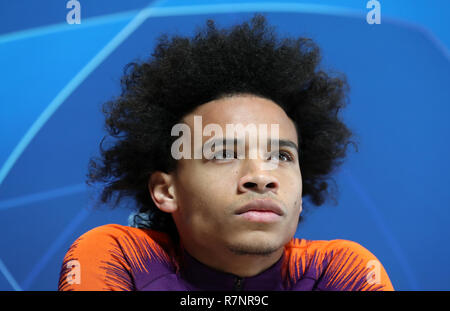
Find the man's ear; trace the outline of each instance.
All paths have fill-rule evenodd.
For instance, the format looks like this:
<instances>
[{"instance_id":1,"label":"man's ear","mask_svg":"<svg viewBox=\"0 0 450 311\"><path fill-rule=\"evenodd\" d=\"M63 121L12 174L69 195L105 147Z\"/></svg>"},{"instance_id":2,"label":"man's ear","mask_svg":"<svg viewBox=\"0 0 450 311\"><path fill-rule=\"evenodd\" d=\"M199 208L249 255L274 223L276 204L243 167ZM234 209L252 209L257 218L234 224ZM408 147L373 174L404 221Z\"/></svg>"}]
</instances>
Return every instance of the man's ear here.
<instances>
[{"instance_id":1,"label":"man's ear","mask_svg":"<svg viewBox=\"0 0 450 311\"><path fill-rule=\"evenodd\" d=\"M175 212L177 208L177 204L174 186L174 181L172 175L159 171L155 171L157 172L152 173L149 179L148 185L148 189L155 204L161 211L169 213Z\"/></svg>"}]
</instances>

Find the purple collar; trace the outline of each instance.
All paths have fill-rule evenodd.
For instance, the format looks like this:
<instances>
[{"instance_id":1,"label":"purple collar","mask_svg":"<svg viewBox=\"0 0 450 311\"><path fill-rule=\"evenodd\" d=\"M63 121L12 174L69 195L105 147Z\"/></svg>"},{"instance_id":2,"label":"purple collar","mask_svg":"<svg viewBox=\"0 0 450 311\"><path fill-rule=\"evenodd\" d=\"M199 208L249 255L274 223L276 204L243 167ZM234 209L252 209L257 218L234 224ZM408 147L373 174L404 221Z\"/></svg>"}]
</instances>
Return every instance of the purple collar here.
<instances>
[{"instance_id":1,"label":"purple collar","mask_svg":"<svg viewBox=\"0 0 450 311\"><path fill-rule=\"evenodd\" d=\"M266 270L255 276L242 278L229 273L222 272L209 267L198 261L184 250L184 263L181 270L181 276L190 290L209 290L216 291L221 290L226 291L231 290L260 291L271 291L284 290L282 275L282 266L285 256L284 252L280 259L273 265Z\"/></svg>"}]
</instances>

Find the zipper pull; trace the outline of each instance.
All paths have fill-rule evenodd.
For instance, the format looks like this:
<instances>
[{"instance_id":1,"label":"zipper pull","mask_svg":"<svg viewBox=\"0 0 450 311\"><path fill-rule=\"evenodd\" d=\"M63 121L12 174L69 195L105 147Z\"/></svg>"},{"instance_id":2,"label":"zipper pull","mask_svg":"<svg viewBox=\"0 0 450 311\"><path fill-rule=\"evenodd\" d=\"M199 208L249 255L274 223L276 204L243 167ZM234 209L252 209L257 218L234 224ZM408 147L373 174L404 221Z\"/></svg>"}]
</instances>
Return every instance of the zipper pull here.
<instances>
[{"instance_id":1,"label":"zipper pull","mask_svg":"<svg viewBox=\"0 0 450 311\"><path fill-rule=\"evenodd\" d=\"M242 282L243 284L242 278L238 277L235 278L234 286L234 290L237 291L241 291L242 289Z\"/></svg>"}]
</instances>

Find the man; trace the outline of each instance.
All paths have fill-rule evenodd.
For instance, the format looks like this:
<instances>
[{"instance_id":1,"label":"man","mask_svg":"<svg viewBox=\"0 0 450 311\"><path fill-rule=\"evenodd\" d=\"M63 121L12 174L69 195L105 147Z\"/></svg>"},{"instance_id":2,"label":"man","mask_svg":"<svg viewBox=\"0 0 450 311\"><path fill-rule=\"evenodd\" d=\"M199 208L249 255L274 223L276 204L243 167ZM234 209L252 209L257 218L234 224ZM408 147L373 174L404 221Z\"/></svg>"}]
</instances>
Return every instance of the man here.
<instances>
[{"instance_id":1,"label":"man","mask_svg":"<svg viewBox=\"0 0 450 311\"><path fill-rule=\"evenodd\" d=\"M59 282L59 290L394 290L387 273L375 256L357 243L345 240L315 241L294 238L303 204L303 197L308 197L313 204L321 205L326 199L329 175L345 156L351 133L338 117L338 113L345 104L346 84L344 78L332 77L317 68L320 60L318 47L309 39L280 39L262 16L256 15L252 20L227 30L219 30L212 21L192 38L176 37L169 40L166 36L161 37L151 59L141 64L133 64L123 80L123 94L105 106L106 122L112 142L109 148L102 148L102 158L90 163L89 182L106 182L102 197L103 203L131 196L139 210L131 220L131 226L107 225L90 230L75 241L65 256Z\"/></svg>"}]
</instances>

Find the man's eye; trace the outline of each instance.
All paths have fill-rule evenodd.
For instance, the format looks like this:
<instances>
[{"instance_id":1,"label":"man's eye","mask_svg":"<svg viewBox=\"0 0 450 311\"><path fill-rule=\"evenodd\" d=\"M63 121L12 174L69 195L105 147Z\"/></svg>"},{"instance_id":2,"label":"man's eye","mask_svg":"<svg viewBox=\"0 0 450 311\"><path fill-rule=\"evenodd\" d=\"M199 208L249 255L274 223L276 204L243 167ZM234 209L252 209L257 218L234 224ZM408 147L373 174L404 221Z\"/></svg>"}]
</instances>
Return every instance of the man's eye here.
<instances>
[{"instance_id":1,"label":"man's eye","mask_svg":"<svg viewBox=\"0 0 450 311\"><path fill-rule=\"evenodd\" d=\"M214 160L233 159L236 158L236 154L233 151L223 150L214 154L213 157Z\"/></svg>"},{"instance_id":2,"label":"man's eye","mask_svg":"<svg viewBox=\"0 0 450 311\"><path fill-rule=\"evenodd\" d=\"M282 151L278 152L276 152L272 155L271 155L269 160L270 160L274 157L278 157L278 160L284 162L289 162L293 161L293 158L288 152Z\"/></svg>"}]
</instances>

